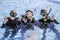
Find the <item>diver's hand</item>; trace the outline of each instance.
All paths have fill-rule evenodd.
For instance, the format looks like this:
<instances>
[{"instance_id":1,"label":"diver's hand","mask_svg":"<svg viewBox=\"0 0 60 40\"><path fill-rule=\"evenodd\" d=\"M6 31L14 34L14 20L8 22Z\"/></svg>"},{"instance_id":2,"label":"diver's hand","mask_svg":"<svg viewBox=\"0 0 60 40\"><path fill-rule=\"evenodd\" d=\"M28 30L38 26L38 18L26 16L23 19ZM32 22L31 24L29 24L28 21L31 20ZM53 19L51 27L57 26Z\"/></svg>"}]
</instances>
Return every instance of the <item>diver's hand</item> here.
<instances>
[{"instance_id":1,"label":"diver's hand","mask_svg":"<svg viewBox=\"0 0 60 40\"><path fill-rule=\"evenodd\" d=\"M4 19L4 23L5 25L8 21L8 18L6 16Z\"/></svg>"},{"instance_id":2,"label":"diver's hand","mask_svg":"<svg viewBox=\"0 0 60 40\"><path fill-rule=\"evenodd\" d=\"M51 21L57 23L55 24L60 24L57 20L54 19L54 15L53 13L51 17L50 15L50 20L53 20Z\"/></svg>"},{"instance_id":3,"label":"diver's hand","mask_svg":"<svg viewBox=\"0 0 60 40\"><path fill-rule=\"evenodd\" d=\"M33 19L33 15L30 19L31 22Z\"/></svg>"},{"instance_id":4,"label":"diver's hand","mask_svg":"<svg viewBox=\"0 0 60 40\"><path fill-rule=\"evenodd\" d=\"M53 13L51 17L50 15L50 20L54 21L55 19L54 20L54 15Z\"/></svg>"}]
</instances>

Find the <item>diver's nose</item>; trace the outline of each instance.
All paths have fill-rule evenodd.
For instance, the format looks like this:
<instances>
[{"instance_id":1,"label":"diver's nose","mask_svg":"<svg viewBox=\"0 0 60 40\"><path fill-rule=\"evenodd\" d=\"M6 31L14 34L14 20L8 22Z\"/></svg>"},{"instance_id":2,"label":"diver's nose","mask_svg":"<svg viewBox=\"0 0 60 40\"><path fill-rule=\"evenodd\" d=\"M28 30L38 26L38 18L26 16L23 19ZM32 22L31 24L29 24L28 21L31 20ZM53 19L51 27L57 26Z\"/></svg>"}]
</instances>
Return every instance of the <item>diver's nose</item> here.
<instances>
[{"instance_id":1,"label":"diver's nose","mask_svg":"<svg viewBox=\"0 0 60 40\"><path fill-rule=\"evenodd\" d=\"M43 16L46 16L44 13Z\"/></svg>"}]
</instances>

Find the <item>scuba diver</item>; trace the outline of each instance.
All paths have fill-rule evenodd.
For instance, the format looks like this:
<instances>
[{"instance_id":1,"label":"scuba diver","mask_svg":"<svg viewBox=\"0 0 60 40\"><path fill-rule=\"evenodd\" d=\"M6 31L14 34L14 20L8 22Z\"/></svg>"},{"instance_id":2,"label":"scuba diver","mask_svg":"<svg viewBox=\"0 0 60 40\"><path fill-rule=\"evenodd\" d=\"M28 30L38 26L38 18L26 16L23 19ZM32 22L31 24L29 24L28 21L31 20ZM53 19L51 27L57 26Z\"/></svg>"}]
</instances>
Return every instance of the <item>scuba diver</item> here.
<instances>
[{"instance_id":1,"label":"scuba diver","mask_svg":"<svg viewBox=\"0 0 60 40\"><path fill-rule=\"evenodd\" d=\"M48 25L50 21L48 17L49 12L48 14L45 9L42 9L40 14L42 17L40 20L39 18L40 26L39 26L42 30L43 28L43 36L41 40L45 40L46 36L45 35L47 31L46 31L48 27ZM50 10L49 13L51 10L50 8Z\"/></svg>"},{"instance_id":2,"label":"scuba diver","mask_svg":"<svg viewBox=\"0 0 60 40\"><path fill-rule=\"evenodd\" d=\"M24 36L24 32L25 34L27 30L34 30L33 23L34 23L33 12L31 10L27 10L25 15L22 16L20 27L22 27L20 33L21 31L22 39Z\"/></svg>"},{"instance_id":3,"label":"scuba diver","mask_svg":"<svg viewBox=\"0 0 60 40\"><path fill-rule=\"evenodd\" d=\"M38 21L35 25L36 27L36 25L41 29L43 29L43 36L41 40L45 40L46 36L45 35L47 31L46 32L47 28L53 29L52 30L56 33L57 32L58 33L56 29L52 27L55 27L53 25L55 24L51 25L52 23L53 22L57 24L60 24L54 19L53 21L52 17L53 19L53 15L50 17L47 16L49 15L51 11L51 7L48 13L47 13L46 9L42 9L40 14L42 17L42 18L38 20ZM53 28L50 28L51 27Z\"/></svg>"},{"instance_id":4,"label":"scuba diver","mask_svg":"<svg viewBox=\"0 0 60 40\"><path fill-rule=\"evenodd\" d=\"M11 34L10 38L13 38L16 34L18 31L18 25L20 25L20 22L18 17L16 17L17 15L15 10L11 10L10 15L10 17L6 17L5 16L4 21L1 27L1 28L5 28L6 29L2 39L0 40L4 40L9 36L10 32Z\"/></svg>"},{"instance_id":5,"label":"scuba diver","mask_svg":"<svg viewBox=\"0 0 60 40\"><path fill-rule=\"evenodd\" d=\"M35 24L36 27L36 25L41 29L43 29L43 36L41 40L45 40L46 36L45 36L47 28L51 27L52 25L49 24L52 22L53 22L57 24L59 24L54 18L54 21L52 20L53 19L47 16L49 15L51 11L51 7L48 13L47 13L46 9L42 9L40 14L42 17L42 18L38 20Z\"/></svg>"}]
</instances>

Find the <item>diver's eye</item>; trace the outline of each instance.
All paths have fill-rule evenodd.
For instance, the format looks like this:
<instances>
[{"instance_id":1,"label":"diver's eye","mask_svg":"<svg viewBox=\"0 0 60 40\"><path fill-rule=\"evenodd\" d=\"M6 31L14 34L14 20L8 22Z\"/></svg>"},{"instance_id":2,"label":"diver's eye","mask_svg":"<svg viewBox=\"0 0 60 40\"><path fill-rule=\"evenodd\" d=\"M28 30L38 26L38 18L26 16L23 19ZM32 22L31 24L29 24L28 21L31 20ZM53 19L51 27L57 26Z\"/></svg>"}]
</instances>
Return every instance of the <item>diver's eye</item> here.
<instances>
[{"instance_id":1,"label":"diver's eye","mask_svg":"<svg viewBox=\"0 0 60 40\"><path fill-rule=\"evenodd\" d=\"M11 13L13 14L10 14L10 16L14 17L18 14Z\"/></svg>"}]
</instances>

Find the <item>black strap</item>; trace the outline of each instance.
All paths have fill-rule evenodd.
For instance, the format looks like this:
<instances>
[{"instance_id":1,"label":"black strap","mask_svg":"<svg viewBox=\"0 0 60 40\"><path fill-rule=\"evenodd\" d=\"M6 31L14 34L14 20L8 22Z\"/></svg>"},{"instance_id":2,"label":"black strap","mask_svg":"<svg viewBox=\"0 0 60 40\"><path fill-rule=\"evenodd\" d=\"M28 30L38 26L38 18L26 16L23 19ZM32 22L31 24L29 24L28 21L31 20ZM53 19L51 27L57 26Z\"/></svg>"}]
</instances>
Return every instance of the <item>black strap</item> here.
<instances>
[{"instance_id":1,"label":"black strap","mask_svg":"<svg viewBox=\"0 0 60 40\"><path fill-rule=\"evenodd\" d=\"M48 15L49 15L51 11L51 7L48 13Z\"/></svg>"}]
</instances>

